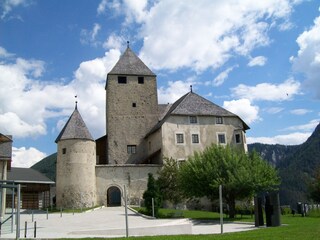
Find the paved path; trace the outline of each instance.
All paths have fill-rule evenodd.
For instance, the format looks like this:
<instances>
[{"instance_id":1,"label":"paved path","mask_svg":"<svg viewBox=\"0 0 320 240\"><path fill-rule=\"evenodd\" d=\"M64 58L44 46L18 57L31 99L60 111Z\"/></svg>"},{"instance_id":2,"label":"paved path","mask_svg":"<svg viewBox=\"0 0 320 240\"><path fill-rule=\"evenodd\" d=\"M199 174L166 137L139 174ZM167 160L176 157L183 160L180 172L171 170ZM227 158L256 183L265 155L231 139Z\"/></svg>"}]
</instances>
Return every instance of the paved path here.
<instances>
[{"instance_id":1,"label":"paved path","mask_svg":"<svg viewBox=\"0 0 320 240\"><path fill-rule=\"evenodd\" d=\"M62 218L59 213L49 214L48 219L46 213L38 213L33 215L37 225L36 238L73 238L96 237L105 238L126 236L125 215L124 207L113 207L111 208L101 208L90 212L70 214L63 213ZM151 219L145 218L134 212L129 210L128 215L129 236L142 236L165 235L196 234L215 234L220 233L220 225L210 221L197 221L186 219ZM32 222L32 214L29 212L21 214L21 228L20 237L24 239L25 233L25 222L27 222L27 238L34 238L34 222ZM246 231L255 229L253 224L242 224L228 223L224 225L224 232ZM1 239L6 238L15 238L16 234L11 232L10 223L2 228Z\"/></svg>"}]
</instances>

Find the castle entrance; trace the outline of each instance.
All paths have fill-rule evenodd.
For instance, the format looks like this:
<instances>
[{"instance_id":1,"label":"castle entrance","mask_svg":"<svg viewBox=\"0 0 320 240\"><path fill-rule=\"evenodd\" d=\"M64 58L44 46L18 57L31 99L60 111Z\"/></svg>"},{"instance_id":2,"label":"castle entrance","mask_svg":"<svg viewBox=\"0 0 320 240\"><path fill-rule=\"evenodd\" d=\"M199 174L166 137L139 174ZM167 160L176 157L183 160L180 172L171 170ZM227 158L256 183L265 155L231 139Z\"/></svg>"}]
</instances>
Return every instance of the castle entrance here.
<instances>
[{"instance_id":1,"label":"castle entrance","mask_svg":"<svg viewBox=\"0 0 320 240\"><path fill-rule=\"evenodd\" d=\"M113 187L108 188L107 193L107 206L121 206L121 192L119 188L115 186L111 186Z\"/></svg>"}]
</instances>

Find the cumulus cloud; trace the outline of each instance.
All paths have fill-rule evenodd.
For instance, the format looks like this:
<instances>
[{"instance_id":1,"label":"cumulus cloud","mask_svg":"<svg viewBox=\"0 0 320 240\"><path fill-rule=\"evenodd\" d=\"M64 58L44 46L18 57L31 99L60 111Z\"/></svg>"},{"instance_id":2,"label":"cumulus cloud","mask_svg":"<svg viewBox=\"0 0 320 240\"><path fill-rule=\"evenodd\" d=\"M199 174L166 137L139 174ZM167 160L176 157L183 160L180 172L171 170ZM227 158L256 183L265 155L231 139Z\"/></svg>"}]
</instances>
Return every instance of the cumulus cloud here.
<instances>
[{"instance_id":1,"label":"cumulus cloud","mask_svg":"<svg viewBox=\"0 0 320 240\"><path fill-rule=\"evenodd\" d=\"M311 132L305 132L303 133L299 132L295 132L285 135L279 135L272 137L247 137L247 142L248 144L255 143L273 144L292 145L296 145L304 143L310 136L313 133Z\"/></svg>"},{"instance_id":2,"label":"cumulus cloud","mask_svg":"<svg viewBox=\"0 0 320 240\"><path fill-rule=\"evenodd\" d=\"M74 107L72 96L78 95L79 109L91 132L96 137L101 136L105 131L105 120L100 116L104 116L105 102L105 93L104 89L106 76L120 56L120 51L115 49L111 49L102 57L80 63L79 67L74 73L74 79L70 82L66 84L62 82L47 82L41 79L42 75L45 70L45 66L44 62L37 60L29 60L17 58L13 61L10 59L6 61L0 62L0 132L11 134L18 138L43 135L47 133L47 125L46 121L50 118L57 118L58 123L61 118L69 117Z\"/></svg>"},{"instance_id":3,"label":"cumulus cloud","mask_svg":"<svg viewBox=\"0 0 320 240\"><path fill-rule=\"evenodd\" d=\"M248 56L252 50L270 43L268 31L275 25L287 22L292 11L292 1L286 0L279 1L275 0L254 2L250 0L236 1L193 1L191 5L188 1L160 1L156 2L143 13L147 14L143 17L134 16L137 21L142 21L140 36L143 36L143 46L140 53L140 57L150 66L154 69L169 69L174 70L185 67L190 67L194 70L198 71L202 71L208 68L218 68L228 61L233 55L243 55Z\"/></svg>"},{"instance_id":4,"label":"cumulus cloud","mask_svg":"<svg viewBox=\"0 0 320 240\"><path fill-rule=\"evenodd\" d=\"M293 65L293 70L304 74L306 78L305 81L305 85L316 92L316 96L320 99L320 82L319 80L320 72L320 16L314 20L314 25L310 29L306 30L301 34L299 36L296 41L298 42L299 50L296 57L292 56L290 59Z\"/></svg>"},{"instance_id":5,"label":"cumulus cloud","mask_svg":"<svg viewBox=\"0 0 320 240\"><path fill-rule=\"evenodd\" d=\"M238 115L243 120L248 124L252 123L260 119L259 114L259 107L251 104L250 100L246 99L238 99L240 100L224 101L223 106L226 109L233 113Z\"/></svg>"},{"instance_id":6,"label":"cumulus cloud","mask_svg":"<svg viewBox=\"0 0 320 240\"><path fill-rule=\"evenodd\" d=\"M28 148L23 147L19 148L13 147L12 150L12 166L15 167L19 167L28 168L30 167L39 161L46 157L46 154L42 152L37 149L32 147Z\"/></svg>"},{"instance_id":7,"label":"cumulus cloud","mask_svg":"<svg viewBox=\"0 0 320 240\"><path fill-rule=\"evenodd\" d=\"M160 87L158 90L158 95L159 103L165 104L168 103L172 103L174 102L184 95L190 91L190 85L194 84L195 82L193 78L191 78L184 81L179 80L177 81L170 81L168 82L168 86L167 88L163 87Z\"/></svg>"},{"instance_id":8,"label":"cumulus cloud","mask_svg":"<svg viewBox=\"0 0 320 240\"><path fill-rule=\"evenodd\" d=\"M233 96L240 98L245 98L251 100L258 100L277 101L281 101L290 100L295 95L300 94L300 82L293 79L289 79L284 82L279 84L263 83L258 84L255 86L248 86L244 84L241 84L231 89Z\"/></svg>"},{"instance_id":9,"label":"cumulus cloud","mask_svg":"<svg viewBox=\"0 0 320 240\"><path fill-rule=\"evenodd\" d=\"M263 56L258 56L253 58L252 58L248 64L249 67L258 66L264 66L267 61L267 58Z\"/></svg>"},{"instance_id":10,"label":"cumulus cloud","mask_svg":"<svg viewBox=\"0 0 320 240\"><path fill-rule=\"evenodd\" d=\"M103 44L103 47L106 49L121 49L123 47L125 40L123 37L118 35L114 33L112 33Z\"/></svg>"},{"instance_id":11,"label":"cumulus cloud","mask_svg":"<svg viewBox=\"0 0 320 240\"><path fill-rule=\"evenodd\" d=\"M270 107L272 108L268 108L264 110L270 114L276 114L284 110L284 108L278 107Z\"/></svg>"}]
</instances>

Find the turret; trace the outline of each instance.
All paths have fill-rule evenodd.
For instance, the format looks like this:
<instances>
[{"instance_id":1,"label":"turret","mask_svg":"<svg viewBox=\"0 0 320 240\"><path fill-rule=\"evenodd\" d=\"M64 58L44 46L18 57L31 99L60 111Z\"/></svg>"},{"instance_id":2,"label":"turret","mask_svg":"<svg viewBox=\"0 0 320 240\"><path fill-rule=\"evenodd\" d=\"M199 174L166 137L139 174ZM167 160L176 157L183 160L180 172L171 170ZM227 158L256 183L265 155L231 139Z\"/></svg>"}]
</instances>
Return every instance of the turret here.
<instances>
[{"instance_id":1,"label":"turret","mask_svg":"<svg viewBox=\"0 0 320 240\"><path fill-rule=\"evenodd\" d=\"M95 174L96 156L95 143L80 114L76 106L72 114L62 130L56 140L57 146L56 192L56 204L58 208L72 208L91 207L96 204L96 181Z\"/></svg>"}]
</instances>

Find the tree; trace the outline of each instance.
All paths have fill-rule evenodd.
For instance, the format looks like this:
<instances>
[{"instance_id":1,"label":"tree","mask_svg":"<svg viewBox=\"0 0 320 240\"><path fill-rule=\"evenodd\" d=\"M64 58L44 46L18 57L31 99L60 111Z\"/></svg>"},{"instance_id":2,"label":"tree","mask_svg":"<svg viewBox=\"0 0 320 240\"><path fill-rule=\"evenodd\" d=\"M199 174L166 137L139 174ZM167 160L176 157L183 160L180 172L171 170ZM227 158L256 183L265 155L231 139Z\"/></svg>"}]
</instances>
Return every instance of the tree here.
<instances>
[{"instance_id":1,"label":"tree","mask_svg":"<svg viewBox=\"0 0 320 240\"><path fill-rule=\"evenodd\" d=\"M148 177L147 190L144 192L143 197L147 213L147 214L151 216L152 214L152 197L154 200L154 212L156 218L158 215L159 209L162 203L162 201L160 191L158 186L152 174L150 173L149 172Z\"/></svg>"},{"instance_id":2,"label":"tree","mask_svg":"<svg viewBox=\"0 0 320 240\"><path fill-rule=\"evenodd\" d=\"M208 147L201 153L197 152L192 156L188 160L179 170L179 181L183 191L187 197L202 197L206 196L212 200L218 198L218 189L219 185L223 185L223 196L229 206L229 214L232 219L235 215L235 199L239 200L250 197L259 192L266 191L275 190L280 182L279 176L274 168L262 159L254 152L249 155L241 151L234 149L229 146L212 145Z\"/></svg>"},{"instance_id":3,"label":"tree","mask_svg":"<svg viewBox=\"0 0 320 240\"><path fill-rule=\"evenodd\" d=\"M162 196L163 200L167 200L173 203L173 204L177 204L182 201L182 195L178 182L178 174L179 168L178 164L176 160L172 158L164 158L165 161L163 166L159 172L159 176L157 180L157 183L162 194Z\"/></svg>"},{"instance_id":4,"label":"tree","mask_svg":"<svg viewBox=\"0 0 320 240\"><path fill-rule=\"evenodd\" d=\"M320 203L320 167L318 168L317 168L315 177L311 184L309 194L310 194L310 198L316 202Z\"/></svg>"}]
</instances>

